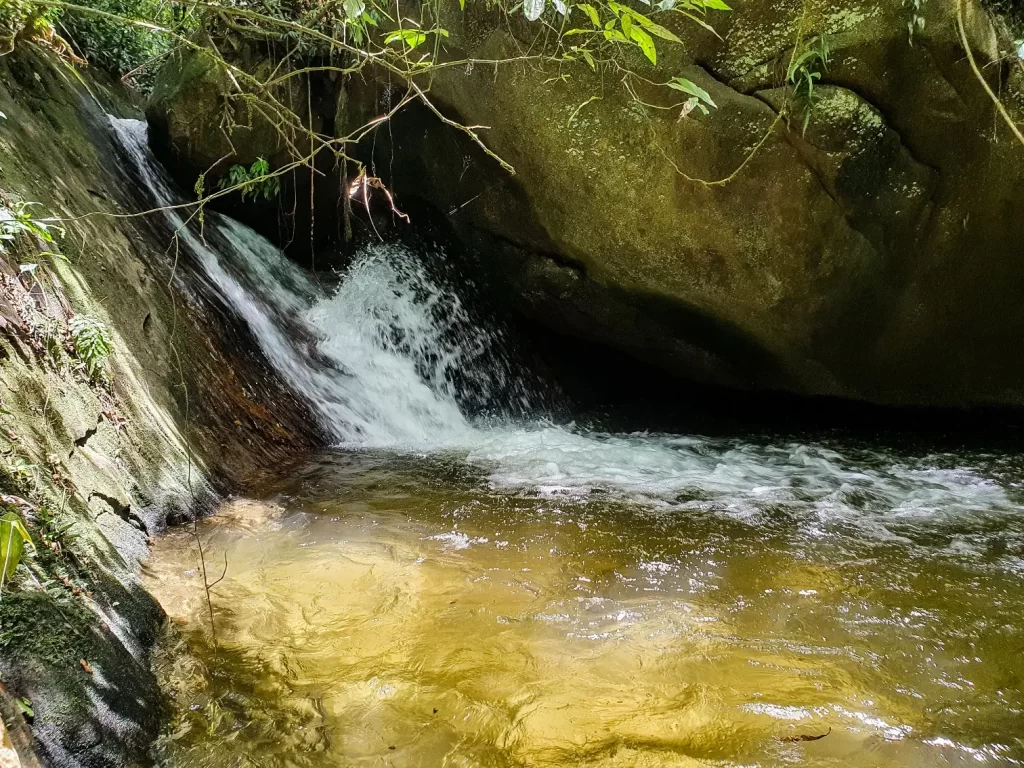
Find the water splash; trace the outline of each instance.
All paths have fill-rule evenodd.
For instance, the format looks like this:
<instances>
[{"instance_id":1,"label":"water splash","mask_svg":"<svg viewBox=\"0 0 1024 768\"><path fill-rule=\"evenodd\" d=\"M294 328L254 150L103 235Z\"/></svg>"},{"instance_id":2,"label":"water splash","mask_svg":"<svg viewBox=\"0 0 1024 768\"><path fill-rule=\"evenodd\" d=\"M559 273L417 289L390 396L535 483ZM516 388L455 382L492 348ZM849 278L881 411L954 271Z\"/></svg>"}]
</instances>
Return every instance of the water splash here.
<instances>
[{"instance_id":1,"label":"water splash","mask_svg":"<svg viewBox=\"0 0 1024 768\"><path fill-rule=\"evenodd\" d=\"M148 150L146 124L140 121L110 118L123 148L183 247L192 255L210 286L249 327L267 358L293 391L308 402L324 427L341 446L416 449L472 444L475 432L467 415L530 408L528 389L512 375L512 365L503 353L500 335L476 322L457 295L438 282L408 249L394 245L375 246L358 254L339 288L332 295L321 288L261 235L231 219L207 211L202 236L181 215L183 199Z\"/></svg>"}]
</instances>

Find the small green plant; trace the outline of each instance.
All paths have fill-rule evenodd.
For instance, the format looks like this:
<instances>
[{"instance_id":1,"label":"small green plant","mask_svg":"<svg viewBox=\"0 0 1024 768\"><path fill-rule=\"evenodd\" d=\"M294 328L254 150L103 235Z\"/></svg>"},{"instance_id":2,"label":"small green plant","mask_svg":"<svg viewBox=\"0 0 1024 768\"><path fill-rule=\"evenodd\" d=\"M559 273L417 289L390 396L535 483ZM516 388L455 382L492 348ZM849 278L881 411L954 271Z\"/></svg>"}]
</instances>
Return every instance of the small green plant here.
<instances>
[{"instance_id":1,"label":"small green plant","mask_svg":"<svg viewBox=\"0 0 1024 768\"><path fill-rule=\"evenodd\" d=\"M53 232L64 233L62 228L54 226L53 219L39 218L32 215L31 207L41 205L35 202L17 201L8 205L0 204L0 253L5 251L5 243L15 240L19 235L33 235L50 244L54 239Z\"/></svg>"},{"instance_id":2,"label":"small green plant","mask_svg":"<svg viewBox=\"0 0 1024 768\"><path fill-rule=\"evenodd\" d=\"M268 201L280 194L280 183L278 177L270 174L270 165L265 158L259 157L248 169L241 165L235 165L230 168L227 176L220 179L217 186L221 189L239 189L243 201L250 197L255 200L261 196Z\"/></svg>"},{"instance_id":3,"label":"small green plant","mask_svg":"<svg viewBox=\"0 0 1024 768\"><path fill-rule=\"evenodd\" d=\"M69 322L69 328L71 333L73 346L78 357L84 364L89 375L94 378L102 374L105 361L113 351L113 342L106 327L101 321L86 315L75 315Z\"/></svg>"},{"instance_id":4,"label":"small green plant","mask_svg":"<svg viewBox=\"0 0 1024 768\"><path fill-rule=\"evenodd\" d=\"M12 455L7 461L4 468L8 477L13 481L19 492L23 489L31 490L35 484L37 467L20 456Z\"/></svg>"},{"instance_id":5,"label":"small green plant","mask_svg":"<svg viewBox=\"0 0 1024 768\"><path fill-rule=\"evenodd\" d=\"M373 27L377 27L382 19L382 14L374 8L368 8L363 0L344 0L343 7L345 17L344 26L357 46L361 46L370 37Z\"/></svg>"},{"instance_id":6,"label":"small green plant","mask_svg":"<svg viewBox=\"0 0 1024 768\"><path fill-rule=\"evenodd\" d=\"M49 550L53 555L62 556L78 537L72 532L75 525L74 521L61 524L58 519L58 515L53 508L46 504L41 504L37 509L36 516L37 520L39 537L45 549Z\"/></svg>"},{"instance_id":7,"label":"small green plant","mask_svg":"<svg viewBox=\"0 0 1024 768\"><path fill-rule=\"evenodd\" d=\"M62 336L59 332L59 326L55 325L56 326L44 329L44 335L43 339L45 355L49 361L56 369L60 369L64 360L64 348L62 342Z\"/></svg>"},{"instance_id":8,"label":"small green plant","mask_svg":"<svg viewBox=\"0 0 1024 768\"><path fill-rule=\"evenodd\" d=\"M9 511L0 518L0 592L2 592L3 585L13 577L20 562L26 545L31 549L35 549L32 539L19 514L13 511Z\"/></svg>"},{"instance_id":9,"label":"small green plant","mask_svg":"<svg viewBox=\"0 0 1024 768\"><path fill-rule=\"evenodd\" d=\"M45 259L58 260L68 262L67 257L59 253L48 251L43 251L36 256L40 261L29 263L23 263L19 264L20 273L29 275L35 278L37 270L41 265L41 260Z\"/></svg>"},{"instance_id":10,"label":"small green plant","mask_svg":"<svg viewBox=\"0 0 1024 768\"><path fill-rule=\"evenodd\" d=\"M787 75L788 82L793 87L795 100L803 113L803 132L805 134L819 94L815 90L816 83L821 80L829 65L831 50L828 38L823 35L813 37L804 44L797 55L791 61Z\"/></svg>"},{"instance_id":11,"label":"small green plant","mask_svg":"<svg viewBox=\"0 0 1024 768\"><path fill-rule=\"evenodd\" d=\"M691 81L682 77L676 77L665 84L670 88L680 91L691 97L684 104L683 115L689 114L694 108L699 108L705 115L709 114L708 106L714 108L718 108L708 92Z\"/></svg>"},{"instance_id":12,"label":"small green plant","mask_svg":"<svg viewBox=\"0 0 1024 768\"><path fill-rule=\"evenodd\" d=\"M25 697L23 697L16 700L17 705L22 715L29 720L34 719L34 712L31 700Z\"/></svg>"}]
</instances>

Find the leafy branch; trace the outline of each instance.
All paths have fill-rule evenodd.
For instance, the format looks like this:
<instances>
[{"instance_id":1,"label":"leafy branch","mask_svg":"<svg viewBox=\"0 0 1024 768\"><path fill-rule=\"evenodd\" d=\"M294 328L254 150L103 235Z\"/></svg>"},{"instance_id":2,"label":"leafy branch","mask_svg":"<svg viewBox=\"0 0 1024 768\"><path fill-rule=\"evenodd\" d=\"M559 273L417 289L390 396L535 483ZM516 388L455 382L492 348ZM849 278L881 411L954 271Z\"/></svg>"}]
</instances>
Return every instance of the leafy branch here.
<instances>
[{"instance_id":1,"label":"leafy branch","mask_svg":"<svg viewBox=\"0 0 1024 768\"><path fill-rule=\"evenodd\" d=\"M625 73L626 91L643 105L627 82L632 72L626 53L637 50L652 67L659 63L659 46L683 42L665 23L675 17L712 32L711 13L731 10L724 0L662 0L653 8L639 9L617 0L602 0L568 5L560 0L533 0L512 6L512 0L497 0L505 15L521 10L526 19L539 22L543 37L522 54L493 60L446 56L450 34L441 23L444 0L430 0L418 6L386 5L383 0L313 0L309 4L276 0L171 0L173 24L165 13L149 18L129 17L96 5L109 0L18 0L28 5L132 27L163 38L163 47L202 56L224 77L228 86L221 125L230 133L234 119L228 111L233 104L270 125L290 158L272 170L262 158L248 168L234 164L212 189L201 176L197 184L197 199L192 205L202 220L202 207L216 198L238 191L244 199L271 198L279 193L281 177L304 166L314 175L317 158L325 152L346 170L343 188L364 169L350 148L392 116L397 109L337 137L316 131L280 87L293 78L327 74L345 78L365 73L368 67L392 81L405 83L407 90L397 108L417 100L425 105L441 122L464 133L508 173L515 173L513 166L488 147L482 136L486 126L469 126L444 115L430 97L432 78L443 69L481 65L497 67L518 63L562 66L577 61L596 71L606 68ZM704 114L716 106L709 93L681 75L659 85L683 94L681 118L697 110ZM238 49L231 36L265 45L279 61L272 70L247 67L221 51ZM567 29L572 18L588 20L590 29ZM466 0L459 0L459 8L466 12Z\"/></svg>"},{"instance_id":2,"label":"leafy branch","mask_svg":"<svg viewBox=\"0 0 1024 768\"><path fill-rule=\"evenodd\" d=\"M217 186L221 189L238 190L243 201L250 197L255 200L261 196L268 201L280 194L280 180L278 176L270 173L270 165L265 158L259 156L248 169L241 165L236 164L230 168L227 176L220 179Z\"/></svg>"},{"instance_id":3,"label":"leafy branch","mask_svg":"<svg viewBox=\"0 0 1024 768\"><path fill-rule=\"evenodd\" d=\"M34 202L19 201L4 205L0 204L0 253L5 252L5 243L9 243L21 235L35 236L46 243L52 243L54 239L54 233L63 234L64 229L56 224L57 219L51 217L39 218L33 215L31 209L41 204Z\"/></svg>"},{"instance_id":4,"label":"leafy branch","mask_svg":"<svg viewBox=\"0 0 1024 768\"><path fill-rule=\"evenodd\" d=\"M85 315L76 315L70 319L68 324L76 354L85 365L89 376L94 378L102 375L105 362L113 351L113 342L105 325L95 318Z\"/></svg>"}]
</instances>

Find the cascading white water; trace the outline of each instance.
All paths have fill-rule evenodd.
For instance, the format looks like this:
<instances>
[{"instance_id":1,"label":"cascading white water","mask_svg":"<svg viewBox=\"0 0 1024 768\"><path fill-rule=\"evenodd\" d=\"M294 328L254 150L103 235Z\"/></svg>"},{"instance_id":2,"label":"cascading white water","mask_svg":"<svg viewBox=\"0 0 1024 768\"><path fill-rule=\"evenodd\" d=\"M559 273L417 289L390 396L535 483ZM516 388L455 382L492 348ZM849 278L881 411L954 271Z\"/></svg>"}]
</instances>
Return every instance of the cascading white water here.
<instances>
[{"instance_id":1,"label":"cascading white water","mask_svg":"<svg viewBox=\"0 0 1024 768\"><path fill-rule=\"evenodd\" d=\"M307 400L324 426L344 446L427 449L468 443L474 430L460 409L458 379L471 372L473 393L489 400L499 387L506 387L508 364L498 355L492 334L473 323L457 296L443 291L408 251L398 246L380 246L361 253L338 290L330 296L266 240L249 228L215 213L207 213L201 238L180 216L182 198L148 150L146 124L137 120L111 119L120 142L184 247L193 254L214 289L248 325L261 348L292 390ZM475 362L486 355L499 362L486 369Z\"/></svg>"},{"instance_id":2,"label":"cascading white water","mask_svg":"<svg viewBox=\"0 0 1024 768\"><path fill-rule=\"evenodd\" d=\"M838 522L870 534L889 536L925 522L948 519L976 521L1017 515L1019 508L1001 484L972 469L949 465L948 457L923 456L908 463L882 454L843 455L823 446L788 443L761 445L744 441L646 434L614 435L558 426L535 419L501 420L467 417L465 406L505 400L507 413L527 414L531 404L527 388L516 380L511 362L503 355L501 337L475 323L455 292L442 288L409 250L393 245L374 246L360 254L335 292L327 292L256 232L223 216L207 212L203 238L181 218L185 202L148 151L145 123L111 118L114 129L133 166L213 288L247 324L270 362L294 392L305 398L340 446L447 454L485 470L492 487L573 498L599 492L654 508L714 512L750 520L781 507L810 527Z\"/></svg>"}]
</instances>

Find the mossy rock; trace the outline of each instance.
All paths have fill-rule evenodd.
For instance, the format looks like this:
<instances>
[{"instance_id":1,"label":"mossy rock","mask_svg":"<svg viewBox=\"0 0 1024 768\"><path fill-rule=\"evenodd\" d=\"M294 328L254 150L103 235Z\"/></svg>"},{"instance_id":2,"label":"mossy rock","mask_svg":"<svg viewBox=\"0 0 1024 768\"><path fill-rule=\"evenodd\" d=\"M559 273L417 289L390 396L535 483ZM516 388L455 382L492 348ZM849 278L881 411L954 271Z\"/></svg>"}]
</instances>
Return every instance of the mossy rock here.
<instances>
[{"instance_id":1,"label":"mossy rock","mask_svg":"<svg viewBox=\"0 0 1024 768\"><path fill-rule=\"evenodd\" d=\"M767 389L914 406L1024 405L1024 361L1005 352L1024 331L1024 267L1016 256L1024 233L1024 149L1011 136L966 62L950 4L928 3L926 26L908 41L906 5L863 0L853 3L749 0L720 18L720 40L699 30L674 28L686 40L643 77L656 83L682 74L708 91L718 106L709 116L646 108L583 65L449 69L436 73L430 91L437 104L465 123L492 126L480 135L517 173L510 177L462 136L437 125L423 109L394 119L389 137L377 137L378 166L395 169L390 182L400 195L418 196L449 216L456 233L474 248L512 309L559 333L613 346L676 375L746 389ZM806 39L827 33L833 51L809 116L782 84L800 28ZM464 21L451 14L451 56L486 60L513 57L522 48L514 32L467 13ZM967 39L994 88L1010 74L1000 57L1006 43L977 2L964 2ZM642 100L669 107L675 92L637 85Z\"/></svg>"}]
</instances>

